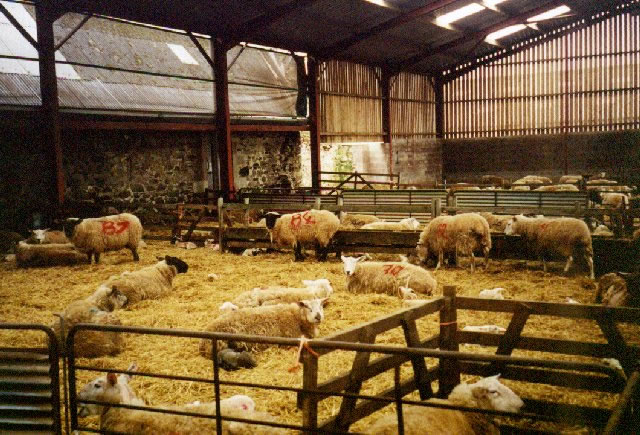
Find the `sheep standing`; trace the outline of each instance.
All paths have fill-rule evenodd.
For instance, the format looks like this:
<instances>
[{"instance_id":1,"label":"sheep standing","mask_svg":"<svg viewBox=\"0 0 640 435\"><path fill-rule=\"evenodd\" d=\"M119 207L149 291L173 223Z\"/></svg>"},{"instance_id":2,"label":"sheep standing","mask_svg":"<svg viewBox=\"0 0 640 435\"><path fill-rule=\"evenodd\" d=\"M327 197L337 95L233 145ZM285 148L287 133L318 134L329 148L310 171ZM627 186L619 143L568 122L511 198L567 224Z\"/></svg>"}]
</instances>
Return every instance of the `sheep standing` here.
<instances>
[{"instance_id":1,"label":"sheep standing","mask_svg":"<svg viewBox=\"0 0 640 435\"><path fill-rule=\"evenodd\" d=\"M137 249L142 237L143 229L139 219L134 215L126 213L121 214L106 216L98 218L90 218L82 220L75 220L76 223L71 240L78 250L86 254L91 262L93 256L97 264L99 262L100 254L107 251L114 251L126 248L130 249L133 255L134 261L139 261Z\"/></svg>"},{"instance_id":2,"label":"sheep standing","mask_svg":"<svg viewBox=\"0 0 640 435\"><path fill-rule=\"evenodd\" d=\"M406 218L396 222L375 222L363 225L360 229L383 230L399 231L406 230L417 230L420 224L418 220L414 218Z\"/></svg>"},{"instance_id":3,"label":"sheep standing","mask_svg":"<svg viewBox=\"0 0 640 435\"><path fill-rule=\"evenodd\" d=\"M32 230L32 234L27 241L28 243L33 244L66 244L70 243L69 239L66 236L63 231L51 231L48 229L40 230L42 229Z\"/></svg>"},{"instance_id":4,"label":"sheep standing","mask_svg":"<svg viewBox=\"0 0 640 435\"><path fill-rule=\"evenodd\" d=\"M385 293L391 295L398 295L400 287L409 287L417 293L431 295L436 291L437 283L430 272L418 266L403 262L363 262L363 257L348 257L342 256L343 266L346 277L348 291L355 293Z\"/></svg>"},{"instance_id":5,"label":"sheep standing","mask_svg":"<svg viewBox=\"0 0 640 435\"><path fill-rule=\"evenodd\" d=\"M109 288L117 289L126 296L129 304L133 304L146 299L157 299L171 292L173 280L178 273L186 273L188 269L188 265L183 261L178 258L170 256L165 256L165 258L154 265L132 272L125 272L118 276L112 277L103 284L105 286Z\"/></svg>"},{"instance_id":6,"label":"sheep standing","mask_svg":"<svg viewBox=\"0 0 640 435\"><path fill-rule=\"evenodd\" d=\"M404 434L409 435L421 435L427 433L431 435L447 435L451 434L466 435L500 434L500 430L493 424L490 415L424 406L413 406L409 405L403 407L404 425ZM512 390L499 382L499 375L482 379L475 383L471 384L462 383L455 387L446 400L430 399L430 403L453 405L508 412L518 412L524 403ZM378 419L365 433L372 435L393 435L398 433L397 418L396 414L389 414Z\"/></svg>"},{"instance_id":7,"label":"sheep standing","mask_svg":"<svg viewBox=\"0 0 640 435\"><path fill-rule=\"evenodd\" d=\"M491 231L499 232L503 232L508 222L514 215L498 215L488 212L480 212L479 215L486 219Z\"/></svg>"},{"instance_id":8,"label":"sheep standing","mask_svg":"<svg viewBox=\"0 0 640 435\"><path fill-rule=\"evenodd\" d=\"M86 263L87 259L83 253L77 250L73 244L45 244L31 245L21 240L16 247L16 262L19 267L33 267L48 266L71 265Z\"/></svg>"},{"instance_id":9,"label":"sheep standing","mask_svg":"<svg viewBox=\"0 0 640 435\"><path fill-rule=\"evenodd\" d=\"M449 216L440 216L432 220L422 232L417 247L417 254L424 265L430 258L437 257L436 271L441 265L446 255L457 264L457 257L458 253L471 257L471 270L475 271L475 259L474 252L480 251L485 256L485 268L488 264L488 257L491 247L490 227L486 219L475 213L464 213L459 215Z\"/></svg>"},{"instance_id":10,"label":"sheep standing","mask_svg":"<svg viewBox=\"0 0 640 435\"><path fill-rule=\"evenodd\" d=\"M331 212L324 210L316 210L312 209L304 212L290 214L280 215L276 213L267 213L266 218L267 228L269 229L272 241L281 246L292 247L294 252L295 261L303 261L305 256L302 251L304 245L315 244L316 256L319 261L325 261L328 254L328 246L333 236L340 226L340 220Z\"/></svg>"},{"instance_id":11,"label":"sheep standing","mask_svg":"<svg viewBox=\"0 0 640 435\"><path fill-rule=\"evenodd\" d=\"M344 212L340 220L343 227L350 228L359 228L366 224L383 221L376 216L372 215L360 214L351 214Z\"/></svg>"},{"instance_id":12,"label":"sheep standing","mask_svg":"<svg viewBox=\"0 0 640 435\"><path fill-rule=\"evenodd\" d=\"M316 338L318 326L324 318L323 308L327 303L329 299L312 299L296 303L245 308L221 314L207 326L206 331L283 337L298 338L302 336L309 338ZM247 351L263 350L270 345L262 343L224 343L222 340L218 340L219 351L227 346ZM200 344L200 354L211 359L212 349L212 339L203 339Z\"/></svg>"},{"instance_id":13,"label":"sheep standing","mask_svg":"<svg viewBox=\"0 0 640 435\"><path fill-rule=\"evenodd\" d=\"M273 305L291 303L296 303L304 300L328 298L333 292L333 288L327 279L320 279L318 280L304 280L305 288L288 288L284 287L268 288L255 288L249 291L244 292L237 296L231 303L238 308L255 307L265 305Z\"/></svg>"},{"instance_id":14,"label":"sheep standing","mask_svg":"<svg viewBox=\"0 0 640 435\"><path fill-rule=\"evenodd\" d=\"M590 277L594 280L593 252L591 235L587 226L582 220L571 218L559 218L555 219L541 218L528 218L521 215L512 217L505 230L505 234L510 235L514 234L523 236L529 247L543 262L543 270L547 272L546 260L547 256L561 256L567 259L564 271L568 272L575 258L584 258L588 265Z\"/></svg>"}]
</instances>

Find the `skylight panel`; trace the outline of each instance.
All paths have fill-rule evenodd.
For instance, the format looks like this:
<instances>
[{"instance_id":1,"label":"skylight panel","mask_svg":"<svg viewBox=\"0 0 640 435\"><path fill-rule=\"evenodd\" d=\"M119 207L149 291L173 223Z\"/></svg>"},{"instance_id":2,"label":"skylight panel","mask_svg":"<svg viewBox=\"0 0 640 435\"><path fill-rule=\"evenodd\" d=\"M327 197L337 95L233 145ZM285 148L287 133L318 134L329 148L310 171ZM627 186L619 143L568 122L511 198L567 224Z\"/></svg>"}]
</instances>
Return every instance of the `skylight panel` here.
<instances>
[{"instance_id":1,"label":"skylight panel","mask_svg":"<svg viewBox=\"0 0 640 435\"><path fill-rule=\"evenodd\" d=\"M167 43L167 45L180 61L185 64L196 65L200 65L195 59L186 49L183 45Z\"/></svg>"},{"instance_id":2,"label":"skylight panel","mask_svg":"<svg viewBox=\"0 0 640 435\"><path fill-rule=\"evenodd\" d=\"M478 3L470 3L470 4L440 16L435 20L436 24L445 27L454 22L462 19L469 16L486 9L485 6Z\"/></svg>"},{"instance_id":3,"label":"skylight panel","mask_svg":"<svg viewBox=\"0 0 640 435\"><path fill-rule=\"evenodd\" d=\"M487 35L486 40L487 42L494 43L499 39L509 35L513 34L522 30L528 27L524 24L519 24L506 27L494 32Z\"/></svg>"},{"instance_id":4,"label":"skylight panel","mask_svg":"<svg viewBox=\"0 0 640 435\"><path fill-rule=\"evenodd\" d=\"M551 19L565 14L571 10L567 5L560 6L540 14L530 18L526 21L531 22L536 22Z\"/></svg>"},{"instance_id":5,"label":"skylight panel","mask_svg":"<svg viewBox=\"0 0 640 435\"><path fill-rule=\"evenodd\" d=\"M486 7L491 8L495 7L497 5L506 1L507 0L483 0L483 3Z\"/></svg>"}]
</instances>

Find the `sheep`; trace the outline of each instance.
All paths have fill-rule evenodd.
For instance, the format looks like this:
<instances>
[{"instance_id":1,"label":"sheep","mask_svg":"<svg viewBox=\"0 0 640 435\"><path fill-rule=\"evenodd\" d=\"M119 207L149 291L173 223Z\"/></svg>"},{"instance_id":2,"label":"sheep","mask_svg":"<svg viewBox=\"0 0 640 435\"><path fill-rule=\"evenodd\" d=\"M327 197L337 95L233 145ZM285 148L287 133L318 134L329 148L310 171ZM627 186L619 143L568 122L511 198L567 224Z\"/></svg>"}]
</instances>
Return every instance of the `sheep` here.
<instances>
[{"instance_id":1,"label":"sheep","mask_svg":"<svg viewBox=\"0 0 640 435\"><path fill-rule=\"evenodd\" d=\"M590 277L594 280L593 252L591 235L587 226L583 221L575 218L558 218L554 219L542 218L528 218L522 215L512 217L505 229L505 234L510 235L514 234L520 235L525 239L533 253L540 257L543 263L543 270L547 272L546 260L547 256L559 255L567 259L564 271L568 272L575 258L584 258L588 264Z\"/></svg>"},{"instance_id":2,"label":"sheep","mask_svg":"<svg viewBox=\"0 0 640 435\"><path fill-rule=\"evenodd\" d=\"M479 215L486 219L491 231L498 232L504 232L507 223L514 215L498 215L488 212L480 212Z\"/></svg>"},{"instance_id":3,"label":"sheep","mask_svg":"<svg viewBox=\"0 0 640 435\"><path fill-rule=\"evenodd\" d=\"M170 256L165 256L164 259L155 264L133 272L125 272L120 275L109 278L103 285L107 287L117 289L127 297L128 303L130 305L146 299L157 299L171 292L173 280L178 273L186 273L188 269L188 264L178 258Z\"/></svg>"},{"instance_id":4,"label":"sheep","mask_svg":"<svg viewBox=\"0 0 640 435\"><path fill-rule=\"evenodd\" d=\"M404 288L410 286L416 293L431 295L436 291L437 283L431 273L421 267L402 262L362 262L362 257L348 257L342 256L343 266L346 277L348 291L355 293L385 293L391 295L398 295L399 287L404 284Z\"/></svg>"},{"instance_id":5,"label":"sheep","mask_svg":"<svg viewBox=\"0 0 640 435\"><path fill-rule=\"evenodd\" d=\"M533 175L529 175L519 179L512 183L512 184L516 185L521 184L529 185L530 184L550 184L553 182L550 178L542 176Z\"/></svg>"},{"instance_id":6,"label":"sheep","mask_svg":"<svg viewBox=\"0 0 640 435\"><path fill-rule=\"evenodd\" d=\"M562 176L561 176L558 182L561 184L576 184L582 182L584 176L580 175L564 175Z\"/></svg>"},{"instance_id":7,"label":"sheep","mask_svg":"<svg viewBox=\"0 0 640 435\"><path fill-rule=\"evenodd\" d=\"M131 250L134 261L139 261L137 249L142 237L143 229L139 219L135 215L126 213L121 214L106 216L98 218L90 218L82 220L74 219L72 221L75 225L71 239L76 248L87 255L90 263L93 255L96 264L99 262L100 254L107 251L113 251L127 248Z\"/></svg>"},{"instance_id":8,"label":"sheep","mask_svg":"<svg viewBox=\"0 0 640 435\"><path fill-rule=\"evenodd\" d=\"M604 236L611 237L615 234L605 225L598 225L595 229L592 234L594 236Z\"/></svg>"},{"instance_id":9,"label":"sheep","mask_svg":"<svg viewBox=\"0 0 640 435\"><path fill-rule=\"evenodd\" d=\"M617 184L617 181L605 179L603 178L597 178L595 179L591 179L586 182L587 185L612 185Z\"/></svg>"},{"instance_id":10,"label":"sheep","mask_svg":"<svg viewBox=\"0 0 640 435\"><path fill-rule=\"evenodd\" d=\"M286 214L281 216L277 213L267 213L266 218L267 227L270 233L272 241L281 246L289 246L293 248L295 261L303 261L305 257L303 253L303 245L315 244L316 256L319 261L326 261L328 253L328 246L333 236L340 226L340 220L331 212L324 210L316 210L312 209L304 212L290 214Z\"/></svg>"},{"instance_id":11,"label":"sheep","mask_svg":"<svg viewBox=\"0 0 640 435\"><path fill-rule=\"evenodd\" d=\"M94 292L93 294L85 299L84 300L102 311L106 311L110 312L123 307L127 304L129 298L117 289L109 287L101 284Z\"/></svg>"},{"instance_id":12,"label":"sheep","mask_svg":"<svg viewBox=\"0 0 640 435\"><path fill-rule=\"evenodd\" d=\"M376 216L363 214L351 214L344 212L340 220L343 227L350 228L359 228L366 224L378 222L382 220Z\"/></svg>"},{"instance_id":13,"label":"sheep","mask_svg":"<svg viewBox=\"0 0 640 435\"><path fill-rule=\"evenodd\" d=\"M529 191L531 190L530 186L522 185L514 185L516 186L512 186L511 190L516 191Z\"/></svg>"},{"instance_id":14,"label":"sheep","mask_svg":"<svg viewBox=\"0 0 640 435\"><path fill-rule=\"evenodd\" d=\"M490 228L486 219L475 213L464 213L459 215L449 216L440 216L431 220L421 234L417 247L417 252L421 262L425 264L431 257L437 257L436 270L441 266L445 253L449 259L457 263L458 252L471 257L471 270L475 271L475 259L474 252L481 251L485 258L485 269L488 264L488 255L491 248L491 241Z\"/></svg>"},{"instance_id":15,"label":"sheep","mask_svg":"<svg viewBox=\"0 0 640 435\"><path fill-rule=\"evenodd\" d=\"M255 288L249 291L244 292L237 296L231 303L238 308L242 308L255 307L265 305L274 305L288 303L296 303L303 300L327 298L334 292L330 282L326 279L313 280L302 280L306 288L289 288L285 287L265 288Z\"/></svg>"},{"instance_id":16,"label":"sheep","mask_svg":"<svg viewBox=\"0 0 640 435\"><path fill-rule=\"evenodd\" d=\"M361 229L365 230L369 229L374 230L390 230L394 231L409 230L417 230L420 224L418 220L414 218L406 218L396 222L375 222L363 225Z\"/></svg>"},{"instance_id":17,"label":"sheep","mask_svg":"<svg viewBox=\"0 0 640 435\"><path fill-rule=\"evenodd\" d=\"M404 434L409 435L421 435L427 433L431 435L465 434L470 435L499 434L500 432L488 415L475 413L468 411L453 410L426 406L416 406L408 405L403 407L404 425ZM427 403L462 406L483 409L517 413L524 404L522 400L510 389L499 382L498 376L484 378L472 384L462 383L455 387L446 400L436 399L430 399ZM396 414L388 414L375 421L365 433L372 435L392 435L398 433L397 418Z\"/></svg>"},{"instance_id":18,"label":"sheep","mask_svg":"<svg viewBox=\"0 0 640 435\"><path fill-rule=\"evenodd\" d=\"M221 368L228 371L234 371L244 367L245 368L254 368L258 365L250 353L245 351L237 352L227 347L218 353L218 362Z\"/></svg>"},{"instance_id":19,"label":"sheep","mask_svg":"<svg viewBox=\"0 0 640 435\"><path fill-rule=\"evenodd\" d=\"M71 303L60 316L62 320L63 325L61 326L59 321L54 322L51 327L61 343L64 347L66 343L66 332L70 330L74 325L81 323L86 323L110 325L122 325L121 320L113 313L98 309L92 302L85 300L79 300ZM116 355L122 351L124 344L123 335L115 332L109 332L85 330L75 334L74 341L74 355L77 357L83 357L90 358L108 355Z\"/></svg>"},{"instance_id":20,"label":"sheep","mask_svg":"<svg viewBox=\"0 0 640 435\"><path fill-rule=\"evenodd\" d=\"M319 325L324 318L324 307L328 302L328 298L322 299L305 300L296 303L245 308L221 314L207 326L206 331L297 338L302 337L313 338L317 336ZM225 343L218 339L218 351L230 346L239 350L257 351L266 349L270 345L262 343ZM212 352L212 339L202 339L199 349L201 355L211 359Z\"/></svg>"},{"instance_id":21,"label":"sheep","mask_svg":"<svg viewBox=\"0 0 640 435\"><path fill-rule=\"evenodd\" d=\"M42 229L32 230L32 235L27 239L27 243L34 244L67 244L71 242L69 240L66 236L63 231L51 231L48 229L40 230Z\"/></svg>"},{"instance_id":22,"label":"sheep","mask_svg":"<svg viewBox=\"0 0 640 435\"><path fill-rule=\"evenodd\" d=\"M595 302L608 306L618 307L621 306L640 307L640 272L630 273L616 272L618 273L609 273L604 275L599 278Z\"/></svg>"},{"instance_id":23,"label":"sheep","mask_svg":"<svg viewBox=\"0 0 640 435\"><path fill-rule=\"evenodd\" d=\"M480 292L478 296L481 298L488 299L503 300L505 299L503 294L501 293L506 289L502 288L498 287L499 288L489 289L485 289Z\"/></svg>"},{"instance_id":24,"label":"sheep","mask_svg":"<svg viewBox=\"0 0 640 435\"><path fill-rule=\"evenodd\" d=\"M572 184L558 184L556 185L547 185L538 187L533 191L579 191L578 187Z\"/></svg>"},{"instance_id":25,"label":"sheep","mask_svg":"<svg viewBox=\"0 0 640 435\"><path fill-rule=\"evenodd\" d=\"M506 329L502 327L495 325L482 325L480 326L466 326L462 328L462 331L479 332L498 333L502 333L506 332Z\"/></svg>"},{"instance_id":26,"label":"sheep","mask_svg":"<svg viewBox=\"0 0 640 435\"><path fill-rule=\"evenodd\" d=\"M502 177L494 175L482 175L481 180L482 184L491 184L495 186L502 186L506 184L506 180Z\"/></svg>"},{"instance_id":27,"label":"sheep","mask_svg":"<svg viewBox=\"0 0 640 435\"><path fill-rule=\"evenodd\" d=\"M34 267L47 266L72 265L86 263L87 259L83 253L78 251L74 245L70 243L66 244L55 244L33 245L28 244L21 240L16 247L16 259L18 267Z\"/></svg>"},{"instance_id":28,"label":"sheep","mask_svg":"<svg viewBox=\"0 0 640 435\"><path fill-rule=\"evenodd\" d=\"M229 301L225 301L227 302L222 303L219 308L219 311L224 312L232 311L236 311L240 308L238 306Z\"/></svg>"},{"instance_id":29,"label":"sheep","mask_svg":"<svg viewBox=\"0 0 640 435\"><path fill-rule=\"evenodd\" d=\"M134 400L136 397L135 393L128 384L132 377L130 374L119 374L116 378L116 382L120 387L120 393L124 398L123 402L133 404ZM78 396L80 400L90 399L92 393L90 392L100 389L107 381L107 375L105 374L86 384L81 390ZM80 417L85 417L93 415L100 415L102 410L102 406L95 404L79 403L77 409L77 415ZM130 372L138 370L138 365L133 361L126 370ZM141 400L139 404L144 405L144 404Z\"/></svg>"},{"instance_id":30,"label":"sheep","mask_svg":"<svg viewBox=\"0 0 640 435\"><path fill-rule=\"evenodd\" d=\"M171 433L191 434L214 433L216 429L216 419L200 418L182 415L169 414L108 406L95 405L100 415L100 430L112 433L125 433L148 434ZM88 400L108 403L138 406L146 406L144 402L138 398L133 390L128 384L128 379L119 377L112 373L108 373L85 385L78 394L78 400ZM221 416L226 417L243 418L269 422L275 422L274 417L267 413L255 410L255 403L250 397L243 395L237 395L220 401ZM266 426L241 422L234 422L222 420L222 434L226 435L243 434L278 434L285 433L283 430ZM159 406L163 409L204 414L215 415L216 407L215 402L202 403L198 401L182 406ZM85 407L79 416L91 415L92 410Z\"/></svg>"}]
</instances>

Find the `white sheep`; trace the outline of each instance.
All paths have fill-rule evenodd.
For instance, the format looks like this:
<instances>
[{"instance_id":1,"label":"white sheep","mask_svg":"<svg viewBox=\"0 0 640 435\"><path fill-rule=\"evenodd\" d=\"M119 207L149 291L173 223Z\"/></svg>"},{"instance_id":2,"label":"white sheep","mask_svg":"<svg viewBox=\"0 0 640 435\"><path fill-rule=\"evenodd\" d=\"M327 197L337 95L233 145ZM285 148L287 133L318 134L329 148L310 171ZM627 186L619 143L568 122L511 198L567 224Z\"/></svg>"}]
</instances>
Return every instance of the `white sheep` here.
<instances>
[{"instance_id":1,"label":"white sheep","mask_svg":"<svg viewBox=\"0 0 640 435\"><path fill-rule=\"evenodd\" d=\"M340 224L340 220L332 213L326 210L316 210L312 209L304 212L281 215L271 212L266 214L266 223L271 235L271 240L280 246L293 247L295 261L304 261L303 246L311 244L315 245L316 256L319 261L325 261L328 254L328 246L333 236L339 228Z\"/></svg>"},{"instance_id":2,"label":"white sheep","mask_svg":"<svg viewBox=\"0 0 640 435\"><path fill-rule=\"evenodd\" d=\"M587 185L600 185L598 184L606 185L610 185L617 184L617 182L618 181L605 179L601 177L599 178L591 179L586 182Z\"/></svg>"},{"instance_id":3,"label":"white sheep","mask_svg":"<svg viewBox=\"0 0 640 435\"><path fill-rule=\"evenodd\" d=\"M303 280L304 288L273 287L271 288L255 288L249 291L244 292L237 296L231 303L240 308L255 307L265 305L273 305L287 303L296 303L304 300L328 298L333 292L333 288L327 279L320 279L316 280Z\"/></svg>"},{"instance_id":4,"label":"white sheep","mask_svg":"<svg viewBox=\"0 0 640 435\"><path fill-rule=\"evenodd\" d=\"M544 271L547 271L546 256L559 255L568 259L564 270L568 272L575 258L584 258L588 265L590 278L594 280L593 252L591 235L587 226L582 220L571 218L558 218L554 219L544 218L529 218L519 215L512 218L505 229L505 234L510 235L514 234L522 236L527 242L531 250L542 260Z\"/></svg>"},{"instance_id":5,"label":"white sheep","mask_svg":"<svg viewBox=\"0 0 640 435\"><path fill-rule=\"evenodd\" d=\"M463 331L479 332L496 333L502 333L506 332L506 329L502 327L495 325L491 325L471 326L469 325L462 328Z\"/></svg>"},{"instance_id":6,"label":"white sheep","mask_svg":"<svg viewBox=\"0 0 640 435\"><path fill-rule=\"evenodd\" d=\"M384 293L397 296L400 286L409 287L417 293L431 295L436 291L437 283L431 273L421 267L402 262L363 262L361 257L348 257L342 256L343 266L347 281L348 292L357 293Z\"/></svg>"},{"instance_id":7,"label":"white sheep","mask_svg":"<svg viewBox=\"0 0 640 435\"><path fill-rule=\"evenodd\" d=\"M328 298L301 301L297 303L275 305L246 308L242 308L236 311L226 312L218 316L207 326L206 331L216 332L297 338L302 337L313 338L317 336L319 325L324 318L324 307L328 302ZM268 344L254 343L229 343L228 346L243 350L263 350L269 346ZM211 359L212 349L212 339L203 339L200 344L200 354ZM219 351L227 346L222 340L218 340Z\"/></svg>"},{"instance_id":8,"label":"white sheep","mask_svg":"<svg viewBox=\"0 0 640 435\"><path fill-rule=\"evenodd\" d=\"M579 191L579 189L576 185L570 184L559 184L555 185L547 185L538 187L533 191Z\"/></svg>"},{"instance_id":9,"label":"white sheep","mask_svg":"<svg viewBox=\"0 0 640 435\"><path fill-rule=\"evenodd\" d=\"M486 219L491 231L499 232L503 232L508 222L514 215L498 215L488 212L480 212L479 215Z\"/></svg>"},{"instance_id":10,"label":"white sheep","mask_svg":"<svg viewBox=\"0 0 640 435\"><path fill-rule=\"evenodd\" d=\"M604 275L599 278L596 296L596 303L601 303L606 306L620 307L621 306L640 307L640 272L630 273L617 272L615 273L609 273Z\"/></svg>"},{"instance_id":11,"label":"white sheep","mask_svg":"<svg viewBox=\"0 0 640 435\"><path fill-rule=\"evenodd\" d=\"M460 434L471 435L500 434L498 428L493 424L490 415L424 406L416 406L408 405L403 407L404 431L405 435L421 435L427 433L431 435L439 435ZM510 389L499 382L498 376L484 378L472 384L462 383L455 387L446 400L436 399L431 399L426 403L453 405L483 409L517 413L524 404L522 400ZM394 435L398 433L397 418L396 414L387 414L376 421L364 432L371 435Z\"/></svg>"},{"instance_id":12,"label":"white sheep","mask_svg":"<svg viewBox=\"0 0 640 435\"><path fill-rule=\"evenodd\" d=\"M52 231L48 229L36 229L32 230L32 234L27 241L28 243L43 244L66 244L70 243L69 239L66 236L63 231Z\"/></svg>"},{"instance_id":13,"label":"white sheep","mask_svg":"<svg viewBox=\"0 0 640 435\"><path fill-rule=\"evenodd\" d=\"M550 184L553 182L550 178L542 176L533 175L529 175L524 177L523 177L513 182L512 184L517 185L521 184L519 185L526 184L524 185L533 184Z\"/></svg>"},{"instance_id":14,"label":"white sheep","mask_svg":"<svg viewBox=\"0 0 640 435\"><path fill-rule=\"evenodd\" d=\"M445 254L451 261L457 264L457 254L463 254L471 257L471 270L475 271L475 259L474 252L479 251L485 256L485 267L488 267L488 257L491 247L491 238L489 224L486 219L476 213L464 213L459 215L449 216L440 216L432 219L422 232L417 247L417 252L421 262L425 265L430 258L437 258L436 270L443 264Z\"/></svg>"},{"instance_id":15,"label":"white sheep","mask_svg":"<svg viewBox=\"0 0 640 435\"><path fill-rule=\"evenodd\" d=\"M382 220L376 216L372 215L360 214L352 214L344 212L341 217L340 221L342 226L346 228L359 228L367 224L377 222L381 222Z\"/></svg>"},{"instance_id":16,"label":"white sheep","mask_svg":"<svg viewBox=\"0 0 640 435\"><path fill-rule=\"evenodd\" d=\"M94 256L96 264L99 262L100 254L107 251L113 251L128 248L132 252L134 261L139 261L137 249L142 237L143 229L139 219L135 215L127 213L122 214L106 216L98 218L90 218L82 220L76 219L67 219L75 225L71 239L76 248L87 255L90 262Z\"/></svg>"},{"instance_id":17,"label":"white sheep","mask_svg":"<svg viewBox=\"0 0 640 435\"><path fill-rule=\"evenodd\" d=\"M236 311L240 308L239 307L231 302L229 301L225 301L227 302L222 303L219 308L219 311L223 312Z\"/></svg>"},{"instance_id":18,"label":"white sheep","mask_svg":"<svg viewBox=\"0 0 640 435\"><path fill-rule=\"evenodd\" d=\"M119 374L116 378L116 382L119 386L119 393L122 398L122 403L145 405L143 401L138 401L135 393L128 384L132 377L130 374ZM83 400L96 400L92 393L103 387L107 382L107 373L86 384L81 390L78 395L78 399ZM85 417L93 415L100 415L102 410L102 406L95 404L79 403L77 409L77 413L79 417ZM127 369L129 372L138 370L137 363L132 362Z\"/></svg>"},{"instance_id":19,"label":"white sheep","mask_svg":"<svg viewBox=\"0 0 640 435\"><path fill-rule=\"evenodd\" d=\"M133 272L125 272L120 275L109 278L103 285L110 288L116 288L126 296L129 304L133 304L146 299L157 299L171 292L173 280L178 273L186 273L188 269L188 265L183 261L178 258L170 256L165 256L165 258L154 265L143 268Z\"/></svg>"},{"instance_id":20,"label":"white sheep","mask_svg":"<svg viewBox=\"0 0 640 435\"><path fill-rule=\"evenodd\" d=\"M33 267L71 265L86 263L87 261L86 255L76 249L74 245L69 243L65 244L29 244L23 241L19 241L16 247L16 262L19 267Z\"/></svg>"},{"instance_id":21,"label":"white sheep","mask_svg":"<svg viewBox=\"0 0 640 435\"><path fill-rule=\"evenodd\" d=\"M480 292L478 296L481 298L488 299L503 300L505 299L503 294L501 293L506 289L502 288L498 287L499 288L489 289L485 289Z\"/></svg>"},{"instance_id":22,"label":"white sheep","mask_svg":"<svg viewBox=\"0 0 640 435\"><path fill-rule=\"evenodd\" d=\"M418 220L414 218L406 218L396 222L375 222L363 225L361 229L365 230L369 229L374 230L389 230L393 231L412 230L416 230L419 228L420 224Z\"/></svg>"},{"instance_id":23,"label":"white sheep","mask_svg":"<svg viewBox=\"0 0 640 435\"><path fill-rule=\"evenodd\" d=\"M112 433L125 433L148 434L172 433L191 434L214 433L216 429L216 420L212 419L121 408L109 406L94 405L94 408L80 407L83 417L97 412L100 416L100 429ZM133 390L128 384L128 379L110 372L85 385L78 394L78 400L90 400L108 403L141 406L146 406L145 402L138 398ZM244 418L258 421L275 422L275 418L266 412L255 411L255 402L247 395L237 395L220 401L221 416L225 417ZM285 433L283 430L266 426L222 420L222 435L251 434L278 434ZM215 402L201 403L197 401L183 406L159 406L159 408L176 411L184 411L215 416L216 406Z\"/></svg>"},{"instance_id":24,"label":"white sheep","mask_svg":"<svg viewBox=\"0 0 640 435\"><path fill-rule=\"evenodd\" d=\"M592 235L597 236L603 236L610 237L614 236L614 234L606 225L602 224L596 227L592 234Z\"/></svg>"},{"instance_id":25,"label":"white sheep","mask_svg":"<svg viewBox=\"0 0 640 435\"><path fill-rule=\"evenodd\" d=\"M580 182L584 179L582 175L564 175L560 177L559 182L561 184L575 184Z\"/></svg>"}]
</instances>

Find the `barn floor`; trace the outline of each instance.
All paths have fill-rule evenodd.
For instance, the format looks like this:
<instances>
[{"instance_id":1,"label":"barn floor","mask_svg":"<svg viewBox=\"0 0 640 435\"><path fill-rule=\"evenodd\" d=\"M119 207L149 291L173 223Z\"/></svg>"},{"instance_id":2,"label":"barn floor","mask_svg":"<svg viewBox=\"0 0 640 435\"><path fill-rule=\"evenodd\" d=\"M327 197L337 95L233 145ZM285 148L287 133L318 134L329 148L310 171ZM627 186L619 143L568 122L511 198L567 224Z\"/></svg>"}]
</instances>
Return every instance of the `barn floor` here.
<instances>
[{"instance_id":1,"label":"barn floor","mask_svg":"<svg viewBox=\"0 0 640 435\"><path fill-rule=\"evenodd\" d=\"M403 303L395 296L369 294L355 295L347 293L341 262L332 256L327 263L319 263L310 257L303 263L294 263L292 253L277 253L248 257L222 253L206 248L190 250L178 249L167 242L151 241L140 253L140 264L133 263L129 251L104 254L101 264L39 269L17 269L9 263L0 263L0 321L51 324L54 319L52 313L61 311L73 300L86 297L109 276L155 263L156 256L173 255L184 259L190 266L187 274L178 276L174 282L175 292L165 299L145 301L118 313L124 324L150 327L201 330L218 314L218 305L255 286L274 285L299 286L303 279L329 278L336 291L325 311L326 320L320 327L321 335L328 335L401 309ZM595 292L595 282L581 276L564 277L561 273L562 264L553 264L552 273L544 273L539 262L493 261L487 270L472 274L467 270L452 268L442 269L435 273L440 295L444 285L457 285L460 295L475 296L484 288L505 287L507 298L538 301L563 302L570 297L582 303L592 303ZM212 377L212 364L198 354L198 341L178 338L128 335L124 352L115 357L79 360L81 364L123 369L135 360L141 370L175 375ZM287 371L294 363L294 350L273 348L257 356L258 368L221 373L221 379L293 387L302 386L302 371ZM135 377L131 385L151 404L182 404L197 400L208 401L213 399L213 387L206 384ZM531 316L523 334L588 341L605 341L595 322ZM516 382L504 381L522 396L565 403L612 407L618 396L602 393L594 393ZM270 412L283 422L301 424L301 412L296 410L295 393L221 386L222 395L247 394L253 397L259 409ZM320 382L349 370L354 353L338 351L321 358L319 366ZM503 314L458 312L459 328L469 325L495 324L506 327L510 318ZM35 334L4 332L0 336L2 346L33 345ZM363 394L372 394L392 387L392 375L390 371L364 384ZM431 315L418 322L422 340L438 332L438 315ZM338 399L329 399L319 403L320 422L339 410ZM398 329L377 337L377 343L404 345L402 330ZM625 338L636 344L640 343L639 328L624 325ZM492 352L496 349L466 345L461 349L477 352ZM551 354L518 351L513 354L551 358ZM371 418L356 423L351 429L358 431L366 427ZM79 386L96 375L84 372L79 377ZM404 364L402 372L404 379L411 375L411 364ZM218 280L208 280L207 274L218 274ZM383 412L394 412L391 405Z\"/></svg>"}]
</instances>

